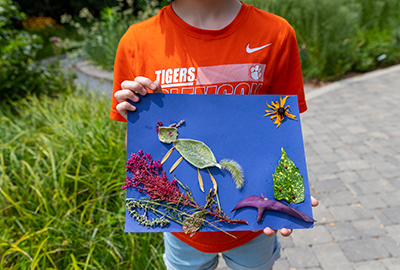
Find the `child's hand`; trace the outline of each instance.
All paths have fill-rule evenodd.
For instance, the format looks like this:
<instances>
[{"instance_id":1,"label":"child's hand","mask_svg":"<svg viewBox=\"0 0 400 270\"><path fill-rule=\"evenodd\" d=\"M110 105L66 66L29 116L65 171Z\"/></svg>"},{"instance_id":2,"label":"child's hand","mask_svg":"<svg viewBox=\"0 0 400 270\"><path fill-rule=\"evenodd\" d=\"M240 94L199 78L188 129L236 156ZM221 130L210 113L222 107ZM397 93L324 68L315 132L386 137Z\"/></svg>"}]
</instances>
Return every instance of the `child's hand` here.
<instances>
[{"instance_id":1,"label":"child's hand","mask_svg":"<svg viewBox=\"0 0 400 270\"><path fill-rule=\"evenodd\" d=\"M121 115L127 120L127 111L135 111L136 107L129 103L128 100L135 102L139 102L139 98L137 94L144 96L149 92L148 89L152 90L155 93L162 93L161 84L157 81L152 82L149 78L143 77L137 77L132 81L126 81L122 82L121 87L122 89L116 92L114 96L119 103L116 108Z\"/></svg>"},{"instance_id":2,"label":"child's hand","mask_svg":"<svg viewBox=\"0 0 400 270\"><path fill-rule=\"evenodd\" d=\"M264 230L264 232L267 236L271 237L275 235L277 232L277 230L273 230L268 227L267 226ZM283 235L281 236L287 237L291 235L292 231L291 229L282 228L280 231L280 233ZM311 197L311 201L312 207L314 207L318 206L318 200L316 200L312 195Z\"/></svg>"}]
</instances>

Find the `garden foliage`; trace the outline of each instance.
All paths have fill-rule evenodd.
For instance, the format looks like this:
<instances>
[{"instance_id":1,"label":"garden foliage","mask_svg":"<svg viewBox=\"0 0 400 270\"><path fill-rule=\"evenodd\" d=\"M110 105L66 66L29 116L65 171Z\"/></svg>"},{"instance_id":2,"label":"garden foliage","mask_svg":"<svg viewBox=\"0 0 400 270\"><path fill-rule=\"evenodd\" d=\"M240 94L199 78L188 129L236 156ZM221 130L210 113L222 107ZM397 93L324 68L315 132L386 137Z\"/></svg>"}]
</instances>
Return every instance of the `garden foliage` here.
<instances>
[{"instance_id":1,"label":"garden foliage","mask_svg":"<svg viewBox=\"0 0 400 270\"><path fill-rule=\"evenodd\" d=\"M108 70L113 70L114 60L119 41L130 25L136 22L144 20L154 15L158 12L158 2L147 4L144 0L141 4L141 7L144 11L135 12L138 6L132 6L133 2L119 1L118 5L111 7L104 8L100 14L100 18L95 18L87 8L83 8L79 14L79 20L74 19L72 15L63 15L61 21L63 23L69 24L75 28L80 37L80 54L93 63L98 66Z\"/></svg>"},{"instance_id":2,"label":"garden foliage","mask_svg":"<svg viewBox=\"0 0 400 270\"><path fill-rule=\"evenodd\" d=\"M282 16L292 24L296 32L298 41L304 77L320 80L330 80L337 79L349 72L363 72L400 62L400 3L395 0L382 0L378 1L366 0L272 0L268 1L258 0L245 0L244 2L251 4L259 8ZM130 24L156 14L157 8L169 3L169 1L152 1L153 5L147 5L143 4L141 12L135 17L131 7L126 9L121 5L111 8L104 9L100 19L95 19L89 30L80 25L83 41L82 47L85 57L101 67L112 70L116 47L119 40Z\"/></svg>"},{"instance_id":3,"label":"garden foliage","mask_svg":"<svg viewBox=\"0 0 400 270\"><path fill-rule=\"evenodd\" d=\"M396 0L339 0L335 1L327 0L272 0L268 1L258 0L245 0L245 2L283 17L294 27L297 35L304 74L306 78L316 78L322 80L339 78L347 72L354 71L366 71L395 63L400 61L400 3Z\"/></svg>"},{"instance_id":4,"label":"garden foliage","mask_svg":"<svg viewBox=\"0 0 400 270\"><path fill-rule=\"evenodd\" d=\"M22 21L22 27L26 30L31 34L37 35L41 38L43 42L42 47L37 53L35 59L40 60L54 56L65 54L74 49L76 49L76 42L69 44L61 42L67 38L79 39L73 28L66 26L58 24L55 20L50 17L36 16L29 16L26 20Z\"/></svg>"},{"instance_id":5,"label":"garden foliage","mask_svg":"<svg viewBox=\"0 0 400 270\"><path fill-rule=\"evenodd\" d=\"M22 11L23 11L30 16L34 16L51 17L57 21L61 20L60 19L61 15L65 14L70 14L74 16L78 15L81 9L85 8L89 9L94 16L99 17L101 10L107 7L113 6L118 1L114 0L71 0L67 1L51 0L42 0L38 1L24 0L16 0L21 7ZM144 1L146 0L130 0L134 6L140 6L140 2Z\"/></svg>"},{"instance_id":6,"label":"garden foliage","mask_svg":"<svg viewBox=\"0 0 400 270\"><path fill-rule=\"evenodd\" d=\"M24 96L28 93L39 93L51 95L64 90L65 88L64 80L71 76L63 73L60 67L56 63L45 68L34 62L37 52L42 48L42 39L37 35L28 33L27 31L18 29L18 23L26 18L25 14L19 11L18 7L10 0L0 0L0 99L17 99Z\"/></svg>"},{"instance_id":7,"label":"garden foliage","mask_svg":"<svg viewBox=\"0 0 400 270\"><path fill-rule=\"evenodd\" d=\"M109 109L109 98L98 93L74 92L59 95L56 99L45 96L39 98L33 95L22 100L0 104L0 117L2 125L7 127L0 130L0 212L0 269L96 269L125 270L165 269L162 262L163 245L161 234L124 234L125 208L125 192L121 188L125 178L124 123L112 122L107 116Z\"/></svg>"}]
</instances>

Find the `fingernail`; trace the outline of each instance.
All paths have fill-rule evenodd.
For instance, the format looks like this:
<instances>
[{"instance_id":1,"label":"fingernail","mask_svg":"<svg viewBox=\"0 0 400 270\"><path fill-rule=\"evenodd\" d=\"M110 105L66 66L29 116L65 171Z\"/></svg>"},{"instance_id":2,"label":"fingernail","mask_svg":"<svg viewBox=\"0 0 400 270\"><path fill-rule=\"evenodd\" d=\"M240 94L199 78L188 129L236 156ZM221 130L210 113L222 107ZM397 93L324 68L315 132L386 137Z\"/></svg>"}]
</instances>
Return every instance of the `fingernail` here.
<instances>
[{"instance_id":1,"label":"fingernail","mask_svg":"<svg viewBox=\"0 0 400 270\"><path fill-rule=\"evenodd\" d=\"M156 84L155 83L151 83L150 85L150 89L155 90L156 88Z\"/></svg>"}]
</instances>

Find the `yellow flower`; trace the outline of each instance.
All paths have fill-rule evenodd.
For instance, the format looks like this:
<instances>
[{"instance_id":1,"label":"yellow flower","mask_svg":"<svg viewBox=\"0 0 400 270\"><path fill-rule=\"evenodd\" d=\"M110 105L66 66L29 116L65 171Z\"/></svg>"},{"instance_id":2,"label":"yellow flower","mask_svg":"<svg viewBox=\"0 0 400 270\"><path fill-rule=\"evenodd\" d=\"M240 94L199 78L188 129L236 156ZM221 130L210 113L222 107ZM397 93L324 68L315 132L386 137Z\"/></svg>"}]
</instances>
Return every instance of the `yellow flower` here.
<instances>
[{"instance_id":1,"label":"yellow flower","mask_svg":"<svg viewBox=\"0 0 400 270\"><path fill-rule=\"evenodd\" d=\"M283 120L284 120L284 116L286 116L297 121L296 116L292 114L289 113L289 109L290 107L288 104L285 108L285 103L287 99L290 96L287 96L282 99L282 97L280 97L280 104L279 101L273 102L275 101L271 101L272 106L267 103L267 105L271 110L265 110L266 114L262 117L273 115L269 118L272 120L275 119L274 125L275 124L276 124L278 128Z\"/></svg>"}]
</instances>

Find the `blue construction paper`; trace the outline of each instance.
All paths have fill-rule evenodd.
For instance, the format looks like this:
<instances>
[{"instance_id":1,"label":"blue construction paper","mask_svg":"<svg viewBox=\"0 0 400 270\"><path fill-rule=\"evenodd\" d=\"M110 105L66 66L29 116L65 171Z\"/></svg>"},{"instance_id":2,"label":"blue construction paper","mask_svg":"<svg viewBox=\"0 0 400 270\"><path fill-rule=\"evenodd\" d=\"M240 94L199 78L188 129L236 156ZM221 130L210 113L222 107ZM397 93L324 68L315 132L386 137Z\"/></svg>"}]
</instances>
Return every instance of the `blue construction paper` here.
<instances>
[{"instance_id":1,"label":"blue construction paper","mask_svg":"<svg viewBox=\"0 0 400 270\"><path fill-rule=\"evenodd\" d=\"M301 228L312 228L313 224L276 211L265 211L261 223L256 222L257 208L246 208L230 213L238 202L250 195L263 195L269 199L274 199L273 186L273 175L281 157L282 146L298 168L303 178L305 189L305 199L303 203L290 205L312 217L312 211L306 163L297 96L289 96L285 104L290 106L290 113L296 115L297 121L286 117L278 129L269 117L263 117L268 108L266 102L279 101L280 95L200 95L148 94L135 104L137 111L128 113L127 136L127 159L133 154L142 149L144 153L148 153L156 160L161 160L167 152L173 145L160 142L156 129L157 121L161 121L165 127L185 119L185 124L178 128L179 135L178 139L186 138L202 141L212 150L218 162L226 158L233 159L241 165L244 171L245 185L241 190L237 190L229 172L215 168L209 168L218 184L218 191L222 209L227 215L233 219L239 218L247 221L249 225L239 224L229 224L222 222L214 224L225 231L250 230L261 230L268 226L273 229L288 228L294 229ZM198 184L197 169L184 159L172 173L180 181L190 187L196 202L200 205L205 205L207 192L212 187L212 183L206 169L201 170L206 194L201 191ZM148 228L139 225L137 221L133 220L127 210L125 228L125 232L182 232L181 224L173 222L165 228L158 227ZM174 178L168 173L170 168L181 155L175 150L162 166L170 181ZM144 194L140 193L134 188L127 188L127 198L143 198ZM200 231L216 231L215 228L203 226ZM154 218L151 213L147 215L149 219Z\"/></svg>"}]
</instances>

